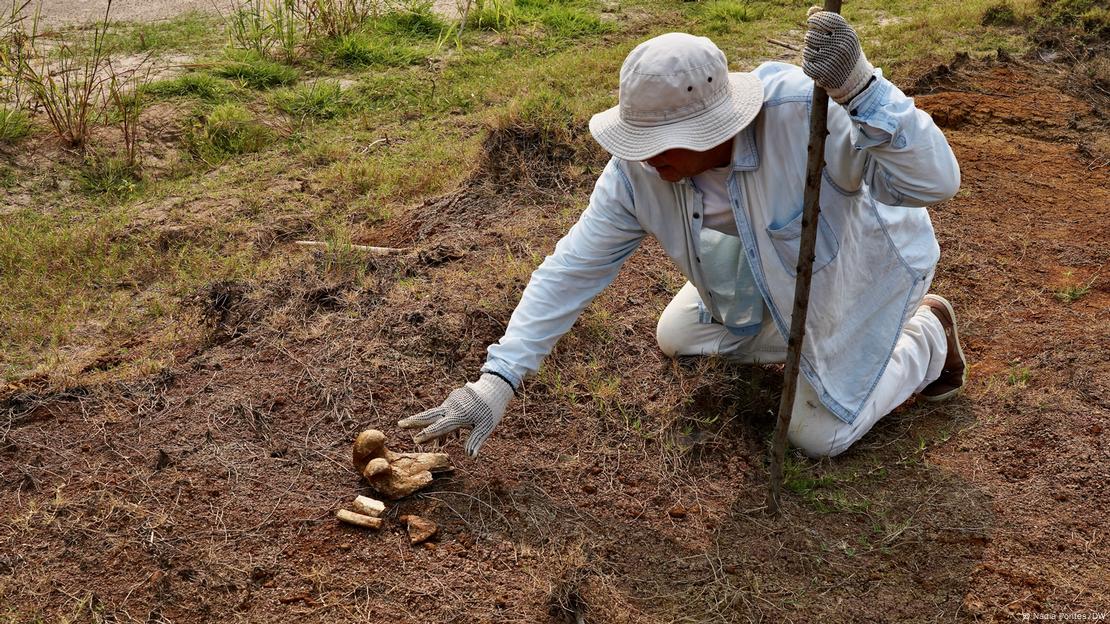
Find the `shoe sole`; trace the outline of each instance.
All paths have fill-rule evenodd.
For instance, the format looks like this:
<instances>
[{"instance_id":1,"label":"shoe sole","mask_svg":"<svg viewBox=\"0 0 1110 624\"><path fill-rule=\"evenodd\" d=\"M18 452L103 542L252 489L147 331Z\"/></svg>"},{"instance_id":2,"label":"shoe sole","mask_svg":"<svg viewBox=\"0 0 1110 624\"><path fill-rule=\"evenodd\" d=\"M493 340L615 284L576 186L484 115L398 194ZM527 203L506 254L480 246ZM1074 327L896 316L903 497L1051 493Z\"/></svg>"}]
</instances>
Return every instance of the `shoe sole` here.
<instances>
[{"instance_id":1,"label":"shoe sole","mask_svg":"<svg viewBox=\"0 0 1110 624\"><path fill-rule=\"evenodd\" d=\"M937 295L927 294L924 298L940 303L945 307L952 322L952 331L953 337L960 360L964 363L964 367L960 386L944 394L933 396L921 396L925 401L932 402L940 402L957 396L961 394L966 386L968 374L968 368L966 358L964 354L960 340L955 312L951 304L944 298Z\"/></svg>"}]
</instances>

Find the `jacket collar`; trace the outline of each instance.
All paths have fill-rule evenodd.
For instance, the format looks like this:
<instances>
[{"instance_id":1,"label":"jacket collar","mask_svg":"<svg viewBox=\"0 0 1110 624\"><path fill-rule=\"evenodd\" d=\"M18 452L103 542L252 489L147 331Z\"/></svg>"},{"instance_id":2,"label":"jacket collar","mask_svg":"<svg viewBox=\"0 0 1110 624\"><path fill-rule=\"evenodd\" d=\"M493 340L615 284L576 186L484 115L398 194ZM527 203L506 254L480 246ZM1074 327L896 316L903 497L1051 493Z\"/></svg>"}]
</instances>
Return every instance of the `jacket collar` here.
<instances>
[{"instance_id":1,"label":"jacket collar","mask_svg":"<svg viewBox=\"0 0 1110 624\"><path fill-rule=\"evenodd\" d=\"M735 136L732 158L732 167L734 171L752 171L759 168L759 156L755 140L755 126L758 121L758 118L750 123Z\"/></svg>"}]
</instances>

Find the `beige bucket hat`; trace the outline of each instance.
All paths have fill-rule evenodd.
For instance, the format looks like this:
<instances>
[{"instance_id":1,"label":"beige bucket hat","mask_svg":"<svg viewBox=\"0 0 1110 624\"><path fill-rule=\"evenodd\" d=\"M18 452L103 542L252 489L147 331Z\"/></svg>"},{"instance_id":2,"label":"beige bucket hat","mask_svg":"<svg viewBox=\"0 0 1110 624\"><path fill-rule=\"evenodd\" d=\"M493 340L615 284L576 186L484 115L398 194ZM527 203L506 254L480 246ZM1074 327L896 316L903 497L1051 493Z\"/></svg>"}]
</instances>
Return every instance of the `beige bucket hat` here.
<instances>
[{"instance_id":1,"label":"beige bucket hat","mask_svg":"<svg viewBox=\"0 0 1110 624\"><path fill-rule=\"evenodd\" d=\"M758 114L762 106L763 90L761 81L751 73L729 73L724 53L708 38L681 33L668 33L648 40L638 45L624 61L620 73L618 105L593 116L589 124L591 135L610 153L622 159L641 161L670 149L678 148L705 151L726 141L748 125Z\"/></svg>"}]
</instances>

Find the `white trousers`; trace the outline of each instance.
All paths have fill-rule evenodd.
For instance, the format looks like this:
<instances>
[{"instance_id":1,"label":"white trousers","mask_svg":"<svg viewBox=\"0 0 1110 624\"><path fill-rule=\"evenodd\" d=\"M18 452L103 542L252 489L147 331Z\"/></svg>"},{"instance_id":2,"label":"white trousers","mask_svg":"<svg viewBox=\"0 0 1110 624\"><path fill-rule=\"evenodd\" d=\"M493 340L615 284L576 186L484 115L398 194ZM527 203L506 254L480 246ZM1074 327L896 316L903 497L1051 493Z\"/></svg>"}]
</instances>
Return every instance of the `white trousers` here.
<instances>
[{"instance_id":1,"label":"white trousers","mask_svg":"<svg viewBox=\"0 0 1110 624\"><path fill-rule=\"evenodd\" d=\"M868 401L852 424L844 423L819 402L816 392L802 375L799 379L788 434L790 442L811 457L830 457L840 454L870 430L878 420L940 376L946 358L947 344L943 328L938 318L925 307L920 307L903 328L890 360ZM670 357L692 355L716 355L746 363L759 364L785 362L787 346L765 309L762 330L755 336L736 337L720 324L699 323L700 298L695 287L688 282L667 306L657 322L657 341L662 351Z\"/></svg>"}]
</instances>

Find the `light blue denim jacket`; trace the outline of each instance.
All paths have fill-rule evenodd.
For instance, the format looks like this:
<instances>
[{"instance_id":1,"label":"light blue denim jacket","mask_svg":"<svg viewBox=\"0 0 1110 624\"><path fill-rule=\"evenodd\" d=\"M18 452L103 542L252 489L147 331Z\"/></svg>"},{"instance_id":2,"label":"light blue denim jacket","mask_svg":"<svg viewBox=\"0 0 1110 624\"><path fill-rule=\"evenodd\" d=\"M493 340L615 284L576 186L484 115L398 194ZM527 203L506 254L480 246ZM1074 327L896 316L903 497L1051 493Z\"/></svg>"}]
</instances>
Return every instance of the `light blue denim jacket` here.
<instances>
[{"instance_id":1,"label":"light blue denim jacket","mask_svg":"<svg viewBox=\"0 0 1110 624\"><path fill-rule=\"evenodd\" d=\"M940 250L925 206L953 197L960 185L959 167L949 145L930 117L876 70L873 83L844 107L830 102L817 248L801 368L825 406L845 422L852 422L871 394L889 359L901 330L927 290ZM647 234L653 235L699 293L708 315L740 334L751 331L730 322L732 288L713 281L736 271L722 270L715 258L736 258L736 249L715 248L714 238L701 236L701 193L687 180L671 184L638 163L612 158L598 180L586 211L533 274L501 340L489 347L484 371L494 371L518 385L524 376L533 372L592 299L615 278L621 266ZM779 332L786 338L789 332L800 232L812 83L797 66L766 62L754 70L764 85L764 105L757 119L735 137L729 191L739 234L759 291Z\"/></svg>"}]
</instances>

